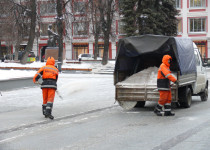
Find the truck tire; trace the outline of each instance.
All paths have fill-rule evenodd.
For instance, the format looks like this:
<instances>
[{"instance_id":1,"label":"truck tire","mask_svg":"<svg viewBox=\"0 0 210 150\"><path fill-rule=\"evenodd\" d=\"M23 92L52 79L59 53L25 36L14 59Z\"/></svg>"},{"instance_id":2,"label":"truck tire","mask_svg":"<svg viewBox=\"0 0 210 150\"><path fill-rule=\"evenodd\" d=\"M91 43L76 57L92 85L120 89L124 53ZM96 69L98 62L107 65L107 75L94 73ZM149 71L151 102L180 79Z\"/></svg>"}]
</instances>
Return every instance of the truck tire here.
<instances>
[{"instance_id":1,"label":"truck tire","mask_svg":"<svg viewBox=\"0 0 210 150\"><path fill-rule=\"evenodd\" d=\"M138 101L136 105L134 106L138 108L143 108L145 105L146 101Z\"/></svg>"},{"instance_id":2,"label":"truck tire","mask_svg":"<svg viewBox=\"0 0 210 150\"><path fill-rule=\"evenodd\" d=\"M200 94L201 100L202 101L207 101L208 99L208 85L207 83L205 90Z\"/></svg>"},{"instance_id":3,"label":"truck tire","mask_svg":"<svg viewBox=\"0 0 210 150\"><path fill-rule=\"evenodd\" d=\"M192 93L190 88L188 87L184 87L180 89L179 97L180 105L181 107L188 108L191 106L192 100Z\"/></svg>"}]
</instances>

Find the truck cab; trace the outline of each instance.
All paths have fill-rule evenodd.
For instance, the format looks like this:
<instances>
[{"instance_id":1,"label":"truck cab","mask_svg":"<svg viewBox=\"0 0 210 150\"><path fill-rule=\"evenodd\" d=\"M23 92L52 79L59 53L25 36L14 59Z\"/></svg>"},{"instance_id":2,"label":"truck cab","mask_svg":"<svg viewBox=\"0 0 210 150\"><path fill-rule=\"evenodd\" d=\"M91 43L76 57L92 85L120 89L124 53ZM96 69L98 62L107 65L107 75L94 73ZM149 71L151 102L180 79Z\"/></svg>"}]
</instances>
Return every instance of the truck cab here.
<instances>
[{"instance_id":1,"label":"truck cab","mask_svg":"<svg viewBox=\"0 0 210 150\"><path fill-rule=\"evenodd\" d=\"M196 45L195 44L194 42L193 44L194 50L196 61L197 76L196 81L193 88L193 93L194 95L198 94L201 95L201 99L205 101L206 99L207 101L206 97L208 97L208 84L206 68L205 67L201 57L200 52Z\"/></svg>"}]
</instances>

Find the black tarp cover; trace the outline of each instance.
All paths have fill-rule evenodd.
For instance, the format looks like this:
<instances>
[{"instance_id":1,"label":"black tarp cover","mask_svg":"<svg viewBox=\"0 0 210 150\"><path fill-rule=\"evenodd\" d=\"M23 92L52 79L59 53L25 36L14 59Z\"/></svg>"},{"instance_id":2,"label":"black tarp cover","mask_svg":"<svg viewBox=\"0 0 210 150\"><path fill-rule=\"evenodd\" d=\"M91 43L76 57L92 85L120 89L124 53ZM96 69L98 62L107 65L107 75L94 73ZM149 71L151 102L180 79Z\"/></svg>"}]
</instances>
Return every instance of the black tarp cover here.
<instances>
[{"instance_id":1,"label":"black tarp cover","mask_svg":"<svg viewBox=\"0 0 210 150\"><path fill-rule=\"evenodd\" d=\"M181 74L184 74L196 72L196 59L195 57L193 43L191 39L189 38L187 38L175 37L177 53L178 55L178 63L180 67Z\"/></svg>"},{"instance_id":2,"label":"black tarp cover","mask_svg":"<svg viewBox=\"0 0 210 150\"><path fill-rule=\"evenodd\" d=\"M149 35L144 35L140 36L136 36L124 38L119 40L118 44L116 64L115 65L115 73L118 71L128 70L132 70L133 66L131 65L135 64L131 61L136 61L136 59L144 57L144 59L146 59L145 57L149 54L156 59L162 60L163 55L167 54L171 54L177 61L178 66L177 66L180 71L181 74L185 74L192 73L196 72L195 56L194 53L192 40L189 38L173 37L169 36ZM160 60L159 63L161 63Z\"/></svg>"}]
</instances>

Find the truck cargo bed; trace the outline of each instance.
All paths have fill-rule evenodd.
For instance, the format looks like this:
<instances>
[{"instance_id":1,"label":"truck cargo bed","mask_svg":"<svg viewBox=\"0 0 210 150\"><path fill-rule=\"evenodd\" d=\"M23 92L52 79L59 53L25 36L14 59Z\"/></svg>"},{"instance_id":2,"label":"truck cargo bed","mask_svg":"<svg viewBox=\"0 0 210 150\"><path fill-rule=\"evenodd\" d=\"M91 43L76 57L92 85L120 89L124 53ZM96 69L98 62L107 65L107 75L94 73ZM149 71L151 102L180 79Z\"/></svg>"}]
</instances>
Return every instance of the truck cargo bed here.
<instances>
[{"instance_id":1,"label":"truck cargo bed","mask_svg":"<svg viewBox=\"0 0 210 150\"><path fill-rule=\"evenodd\" d=\"M151 67L130 76L123 81L116 84L116 100L121 101L158 101L159 97L159 93L157 90L157 76L158 68L156 67ZM176 94L176 87L172 87L172 98L173 100L177 99Z\"/></svg>"}]
</instances>

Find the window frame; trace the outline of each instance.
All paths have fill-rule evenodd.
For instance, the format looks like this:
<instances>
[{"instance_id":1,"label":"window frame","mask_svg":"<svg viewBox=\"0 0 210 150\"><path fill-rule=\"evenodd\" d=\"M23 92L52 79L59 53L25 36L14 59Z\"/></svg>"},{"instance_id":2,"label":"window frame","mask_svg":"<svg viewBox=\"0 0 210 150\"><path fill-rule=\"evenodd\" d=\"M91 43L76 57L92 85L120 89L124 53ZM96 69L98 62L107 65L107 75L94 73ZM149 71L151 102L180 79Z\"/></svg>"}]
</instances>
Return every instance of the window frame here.
<instances>
[{"instance_id":1,"label":"window frame","mask_svg":"<svg viewBox=\"0 0 210 150\"><path fill-rule=\"evenodd\" d=\"M40 6L40 15L43 16L52 15L56 15L57 12L56 11L56 4L55 3L51 3L47 2L49 3L41 3ZM49 5L54 5L54 9L55 11L53 12L49 12ZM43 7L45 6L45 8L43 11L42 6ZM43 12L45 10L45 11L43 14L42 10ZM47 6L47 10L46 8Z\"/></svg>"},{"instance_id":2,"label":"window frame","mask_svg":"<svg viewBox=\"0 0 210 150\"><path fill-rule=\"evenodd\" d=\"M89 23L87 22L73 22L73 37L87 37L89 34ZM85 32L83 31L79 31L78 29L79 25L76 30L75 28L75 25L78 24L83 24L82 23L87 25L82 28L86 29L86 34L79 34L75 34L75 30L77 33L80 32Z\"/></svg>"},{"instance_id":3,"label":"window frame","mask_svg":"<svg viewBox=\"0 0 210 150\"><path fill-rule=\"evenodd\" d=\"M201 2L201 6L195 6L195 2L194 4L195 0L189 0L189 7L192 8L206 8L206 0L198 0ZM192 2L190 1L193 1L193 7L192 4L191 5ZM204 1L204 5L203 3Z\"/></svg>"},{"instance_id":4,"label":"window frame","mask_svg":"<svg viewBox=\"0 0 210 150\"><path fill-rule=\"evenodd\" d=\"M177 9L181 9L181 4L182 0L175 0L175 8ZM177 2L179 2L179 6L177 8Z\"/></svg>"},{"instance_id":5,"label":"window frame","mask_svg":"<svg viewBox=\"0 0 210 150\"><path fill-rule=\"evenodd\" d=\"M189 25L189 31L187 32L192 33L206 33L207 31L207 18L206 17L202 17L198 18L194 17L196 18L191 18L188 19ZM201 19L200 23L201 21L200 30L201 31L195 31L195 20L199 20L197 19ZM191 20L193 19L193 32L191 29ZM203 18L205 21L205 28L202 29L203 23L202 25L203 22Z\"/></svg>"},{"instance_id":6,"label":"window frame","mask_svg":"<svg viewBox=\"0 0 210 150\"><path fill-rule=\"evenodd\" d=\"M183 19L181 18L177 18L178 20L179 21L180 21L181 25L180 24L181 28L180 31L181 29L180 33L178 29L180 28L178 28L179 26L179 23L178 21L177 28L177 34L179 35L183 34Z\"/></svg>"},{"instance_id":7,"label":"window frame","mask_svg":"<svg viewBox=\"0 0 210 150\"><path fill-rule=\"evenodd\" d=\"M87 9L86 9L86 2L85 1L74 1L74 3L73 3L73 12L74 12L74 14L86 14L87 13ZM75 9L76 7L75 7L75 3L77 3L77 4L80 3L81 4L84 5L81 7L81 5L80 6L77 6L77 9ZM78 10L78 7L81 8L83 7L83 9L80 10ZM84 9L84 11L80 11ZM76 11L75 11L76 10Z\"/></svg>"}]
</instances>

